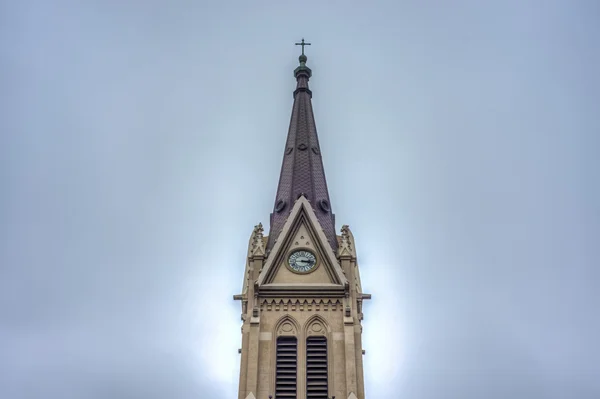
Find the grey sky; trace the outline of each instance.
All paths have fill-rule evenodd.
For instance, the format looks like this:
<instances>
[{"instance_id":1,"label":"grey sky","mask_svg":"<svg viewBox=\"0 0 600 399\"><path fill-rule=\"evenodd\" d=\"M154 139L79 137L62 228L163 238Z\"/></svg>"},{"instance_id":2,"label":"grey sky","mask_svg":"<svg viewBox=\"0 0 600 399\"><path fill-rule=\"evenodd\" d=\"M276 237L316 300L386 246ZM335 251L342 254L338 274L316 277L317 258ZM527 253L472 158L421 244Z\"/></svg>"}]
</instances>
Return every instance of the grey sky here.
<instances>
[{"instance_id":1,"label":"grey sky","mask_svg":"<svg viewBox=\"0 0 600 399\"><path fill-rule=\"evenodd\" d=\"M300 49L292 45L303 37L314 44L307 49L314 108L337 228L349 223L356 238L364 287L374 298L365 307L364 335L367 397L372 398L450 399L489 398L600 398L600 326L598 290L600 246L600 93L600 3L593 1L500 1L279 2L255 1L2 1L0 10L0 398L229 398L236 397L240 339L239 305L230 299L240 291L247 241L255 223L269 223L292 105L293 75Z\"/></svg>"}]
</instances>

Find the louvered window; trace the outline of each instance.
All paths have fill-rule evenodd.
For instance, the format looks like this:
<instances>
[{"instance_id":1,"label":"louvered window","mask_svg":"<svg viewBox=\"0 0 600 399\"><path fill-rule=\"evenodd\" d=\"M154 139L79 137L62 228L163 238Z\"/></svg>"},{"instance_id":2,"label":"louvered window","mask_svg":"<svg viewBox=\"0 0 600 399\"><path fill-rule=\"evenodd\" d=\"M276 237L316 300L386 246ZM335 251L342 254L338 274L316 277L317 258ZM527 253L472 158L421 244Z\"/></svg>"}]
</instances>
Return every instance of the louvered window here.
<instances>
[{"instance_id":1,"label":"louvered window","mask_svg":"<svg viewBox=\"0 0 600 399\"><path fill-rule=\"evenodd\" d=\"M306 363L307 399L328 399L328 382L327 359L327 342L325 337L309 337L307 340L306 352L307 356Z\"/></svg>"},{"instance_id":2,"label":"louvered window","mask_svg":"<svg viewBox=\"0 0 600 399\"><path fill-rule=\"evenodd\" d=\"M277 340L276 363L276 393L275 398L280 399L287 398L292 399L296 399L297 389L297 341L296 337L279 337Z\"/></svg>"}]
</instances>

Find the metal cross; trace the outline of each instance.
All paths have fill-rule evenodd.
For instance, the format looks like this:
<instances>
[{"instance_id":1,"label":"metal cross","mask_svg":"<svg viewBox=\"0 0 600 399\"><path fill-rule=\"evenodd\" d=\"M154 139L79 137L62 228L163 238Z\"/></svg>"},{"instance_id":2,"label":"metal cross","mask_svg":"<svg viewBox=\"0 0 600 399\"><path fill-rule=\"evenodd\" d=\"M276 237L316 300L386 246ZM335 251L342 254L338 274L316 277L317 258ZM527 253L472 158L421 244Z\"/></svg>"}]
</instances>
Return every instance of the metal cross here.
<instances>
[{"instance_id":1,"label":"metal cross","mask_svg":"<svg viewBox=\"0 0 600 399\"><path fill-rule=\"evenodd\" d=\"M307 45L311 45L311 43L305 43L304 39L303 37L301 43L295 43L295 45L301 45L302 47L302 55L304 55L304 46Z\"/></svg>"}]
</instances>

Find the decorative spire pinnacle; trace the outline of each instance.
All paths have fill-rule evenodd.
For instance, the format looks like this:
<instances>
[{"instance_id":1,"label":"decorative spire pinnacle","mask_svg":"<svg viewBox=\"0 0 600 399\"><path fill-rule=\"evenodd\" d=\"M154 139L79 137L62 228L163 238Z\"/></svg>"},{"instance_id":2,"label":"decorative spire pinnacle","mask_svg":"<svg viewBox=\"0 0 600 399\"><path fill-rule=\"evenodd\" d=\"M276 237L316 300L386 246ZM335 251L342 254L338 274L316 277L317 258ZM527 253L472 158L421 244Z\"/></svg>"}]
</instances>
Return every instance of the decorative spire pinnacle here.
<instances>
[{"instance_id":1,"label":"decorative spire pinnacle","mask_svg":"<svg viewBox=\"0 0 600 399\"><path fill-rule=\"evenodd\" d=\"M352 250L352 244L350 238L349 225L343 225L341 229L341 243L338 249L338 257L347 256L352 256L353 251Z\"/></svg>"},{"instance_id":2,"label":"decorative spire pinnacle","mask_svg":"<svg viewBox=\"0 0 600 399\"><path fill-rule=\"evenodd\" d=\"M301 39L303 40L299 43L295 43L295 45L300 45L302 48L302 52L300 56L299 57L299 61L300 65L296 68L294 72L294 75L298 80L299 76L306 74L307 78L311 78L312 72L306 65L307 57L304 53L304 46L309 45L311 45L311 43L305 43L304 38Z\"/></svg>"},{"instance_id":3,"label":"decorative spire pinnacle","mask_svg":"<svg viewBox=\"0 0 600 399\"><path fill-rule=\"evenodd\" d=\"M265 251L263 239L263 233L264 229L263 228L262 223L260 223L254 227L252 238L253 239L251 253L254 256L265 256Z\"/></svg>"}]
</instances>

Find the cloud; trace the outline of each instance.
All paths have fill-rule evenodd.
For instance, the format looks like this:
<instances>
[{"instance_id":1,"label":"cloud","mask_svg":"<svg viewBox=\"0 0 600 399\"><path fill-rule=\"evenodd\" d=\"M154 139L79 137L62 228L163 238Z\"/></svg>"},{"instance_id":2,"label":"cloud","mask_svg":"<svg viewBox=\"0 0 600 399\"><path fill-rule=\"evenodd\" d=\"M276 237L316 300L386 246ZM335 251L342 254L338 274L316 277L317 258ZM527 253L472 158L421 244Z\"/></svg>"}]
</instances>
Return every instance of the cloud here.
<instances>
[{"instance_id":1,"label":"cloud","mask_svg":"<svg viewBox=\"0 0 600 399\"><path fill-rule=\"evenodd\" d=\"M268 228L291 109L298 49L292 44L304 35L313 45L307 51L316 120L332 204L339 225L349 223L355 235L364 290L374 296L365 306L364 332L366 389L368 397L455 398L594 398L599 396L596 336L600 336L600 322L595 313L600 204L597 176L599 64L595 5L581 3L461 2L424 7L422 2L377 2L369 7L337 2L269 5L146 2L121 3L14 2L3 6L0 40L3 86L0 107L0 396L8 398L236 397L240 336L239 305L230 298L240 290L248 237L259 220Z\"/></svg>"}]
</instances>

